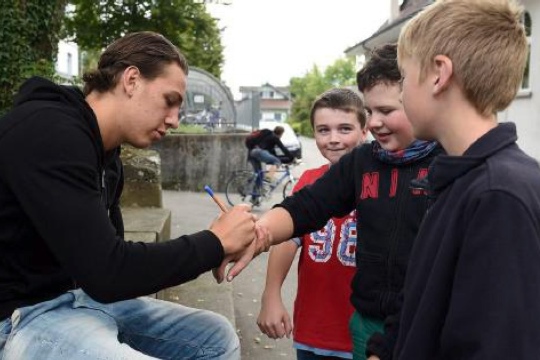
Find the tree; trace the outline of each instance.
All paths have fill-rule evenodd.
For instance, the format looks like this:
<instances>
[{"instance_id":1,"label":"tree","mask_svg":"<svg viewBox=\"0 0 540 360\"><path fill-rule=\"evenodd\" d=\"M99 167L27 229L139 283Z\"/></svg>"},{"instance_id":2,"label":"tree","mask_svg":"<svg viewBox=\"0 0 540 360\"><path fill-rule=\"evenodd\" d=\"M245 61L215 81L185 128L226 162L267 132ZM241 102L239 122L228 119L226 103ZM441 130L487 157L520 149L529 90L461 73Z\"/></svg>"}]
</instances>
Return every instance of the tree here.
<instances>
[{"instance_id":1,"label":"tree","mask_svg":"<svg viewBox=\"0 0 540 360\"><path fill-rule=\"evenodd\" d=\"M292 96L293 102L289 121L295 130L302 135L311 136L313 135L310 122L310 112L312 104L318 95L327 90L334 87L355 86L355 79L356 75L354 58L340 58L330 65L322 73L316 65L302 77L295 77L290 80L290 91Z\"/></svg>"},{"instance_id":2,"label":"tree","mask_svg":"<svg viewBox=\"0 0 540 360\"><path fill-rule=\"evenodd\" d=\"M221 74L221 68L224 60L220 34L216 20L208 13L204 2L193 0L149 0L145 1L129 0L71 0L75 8L67 14L65 21L65 36L73 40L85 51L101 51L111 42L129 32L148 30L161 33L179 47L188 60L189 64L206 70L219 78Z\"/></svg>"},{"instance_id":3,"label":"tree","mask_svg":"<svg viewBox=\"0 0 540 360\"><path fill-rule=\"evenodd\" d=\"M15 0L1 0L0 27L0 88L0 114L5 113L12 105L14 95L24 80L33 75L39 75L50 78L54 77L54 67L59 37L59 33L66 3L66 0L35 0L31 1Z\"/></svg>"}]
</instances>

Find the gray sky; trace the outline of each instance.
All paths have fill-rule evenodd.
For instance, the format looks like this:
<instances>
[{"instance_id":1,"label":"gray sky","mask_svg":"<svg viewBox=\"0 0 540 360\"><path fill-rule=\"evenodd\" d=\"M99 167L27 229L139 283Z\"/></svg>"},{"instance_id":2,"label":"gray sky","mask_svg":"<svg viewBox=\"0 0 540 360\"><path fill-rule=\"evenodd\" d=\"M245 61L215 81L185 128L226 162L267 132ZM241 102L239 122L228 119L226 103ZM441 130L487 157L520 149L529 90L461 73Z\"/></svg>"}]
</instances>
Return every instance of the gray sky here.
<instances>
[{"instance_id":1,"label":"gray sky","mask_svg":"<svg viewBox=\"0 0 540 360\"><path fill-rule=\"evenodd\" d=\"M222 78L237 98L238 86L259 86L266 82L279 86L286 86L291 77L302 76L316 64L323 68L342 56L345 49L352 46L374 33L383 22L388 18L390 10L389 0L230 0L232 5L207 5L211 14L220 19L220 27L226 27L222 34L225 59Z\"/></svg>"}]
</instances>

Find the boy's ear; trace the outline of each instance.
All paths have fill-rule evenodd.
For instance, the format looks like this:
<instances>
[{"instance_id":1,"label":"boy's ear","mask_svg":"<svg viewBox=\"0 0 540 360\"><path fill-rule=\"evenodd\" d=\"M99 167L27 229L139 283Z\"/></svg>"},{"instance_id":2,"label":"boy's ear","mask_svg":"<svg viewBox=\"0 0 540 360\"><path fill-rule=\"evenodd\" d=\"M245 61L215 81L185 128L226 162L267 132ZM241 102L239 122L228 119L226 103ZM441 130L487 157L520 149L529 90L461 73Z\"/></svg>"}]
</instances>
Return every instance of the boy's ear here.
<instances>
[{"instance_id":1,"label":"boy's ear","mask_svg":"<svg viewBox=\"0 0 540 360\"><path fill-rule=\"evenodd\" d=\"M140 77L140 73L139 69L135 66L129 66L123 72L121 80L123 88L128 97L132 97L135 90L137 86L137 83Z\"/></svg>"},{"instance_id":2,"label":"boy's ear","mask_svg":"<svg viewBox=\"0 0 540 360\"><path fill-rule=\"evenodd\" d=\"M453 73L453 64L450 58L444 55L437 55L434 59L434 73L431 79L433 87L433 94L437 95L441 93L447 89L450 83Z\"/></svg>"}]
</instances>

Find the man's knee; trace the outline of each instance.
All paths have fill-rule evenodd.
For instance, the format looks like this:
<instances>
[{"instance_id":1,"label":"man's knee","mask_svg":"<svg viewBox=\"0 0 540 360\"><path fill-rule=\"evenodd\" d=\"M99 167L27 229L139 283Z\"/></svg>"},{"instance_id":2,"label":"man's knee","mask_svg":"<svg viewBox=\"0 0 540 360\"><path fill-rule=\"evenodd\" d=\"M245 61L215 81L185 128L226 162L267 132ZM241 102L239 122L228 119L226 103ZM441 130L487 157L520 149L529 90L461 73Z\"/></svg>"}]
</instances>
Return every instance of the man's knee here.
<instances>
[{"instance_id":1,"label":"man's knee","mask_svg":"<svg viewBox=\"0 0 540 360\"><path fill-rule=\"evenodd\" d=\"M210 313L212 317L212 323L211 327L213 330L212 338L208 340L213 343L213 349L220 349L219 354L215 355L220 359L240 359L240 344L239 339L233 326L229 320L220 314Z\"/></svg>"},{"instance_id":2,"label":"man's knee","mask_svg":"<svg viewBox=\"0 0 540 360\"><path fill-rule=\"evenodd\" d=\"M278 166L282 163L281 162L278 157L277 157L272 154L269 153L265 155L264 162L269 165L273 165Z\"/></svg>"}]
</instances>

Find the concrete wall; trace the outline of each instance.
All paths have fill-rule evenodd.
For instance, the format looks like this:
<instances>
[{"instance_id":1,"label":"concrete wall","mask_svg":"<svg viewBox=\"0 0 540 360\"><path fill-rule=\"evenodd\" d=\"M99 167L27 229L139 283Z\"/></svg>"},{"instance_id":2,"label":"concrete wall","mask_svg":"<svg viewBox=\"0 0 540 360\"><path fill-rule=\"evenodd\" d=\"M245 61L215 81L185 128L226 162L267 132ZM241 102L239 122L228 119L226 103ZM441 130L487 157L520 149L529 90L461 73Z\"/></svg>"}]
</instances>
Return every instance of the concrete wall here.
<instances>
[{"instance_id":1,"label":"concrete wall","mask_svg":"<svg viewBox=\"0 0 540 360\"><path fill-rule=\"evenodd\" d=\"M158 152L153 150L139 149L134 148L128 145L123 145L121 155L124 168L124 186L121 199L121 207L162 207L161 180L161 162Z\"/></svg>"},{"instance_id":2,"label":"concrete wall","mask_svg":"<svg viewBox=\"0 0 540 360\"><path fill-rule=\"evenodd\" d=\"M224 192L227 181L234 170L245 169L249 168L246 158L247 151L244 145L246 134L226 134L217 133L213 134L169 134L161 141L153 145L152 149L157 150L161 158L161 166L162 188L167 189L172 189L188 191L202 191L205 184L209 184L216 192Z\"/></svg>"}]
</instances>

